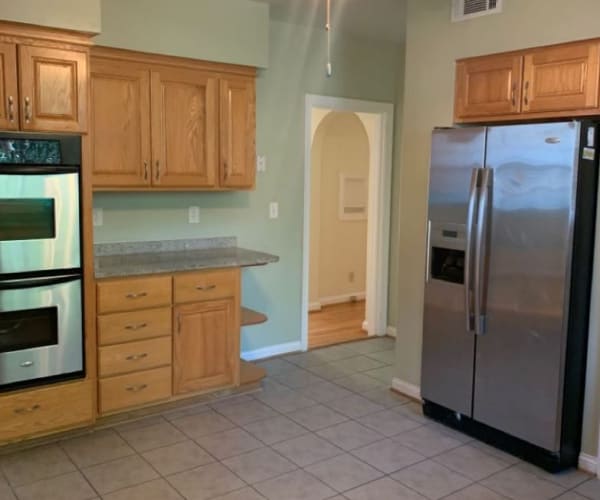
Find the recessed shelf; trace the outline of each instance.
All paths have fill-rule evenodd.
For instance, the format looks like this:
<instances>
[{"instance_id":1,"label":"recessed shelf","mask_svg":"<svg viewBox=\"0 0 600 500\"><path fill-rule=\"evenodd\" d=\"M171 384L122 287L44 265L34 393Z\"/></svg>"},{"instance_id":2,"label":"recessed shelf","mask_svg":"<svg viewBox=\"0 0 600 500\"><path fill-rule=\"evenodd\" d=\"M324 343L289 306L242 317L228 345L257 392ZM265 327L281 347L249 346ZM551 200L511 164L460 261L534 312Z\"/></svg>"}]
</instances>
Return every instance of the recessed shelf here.
<instances>
[{"instance_id":1,"label":"recessed shelf","mask_svg":"<svg viewBox=\"0 0 600 500\"><path fill-rule=\"evenodd\" d=\"M248 326L260 324L266 322L268 319L266 315L262 313L253 310L242 306L241 313L241 326Z\"/></svg>"},{"instance_id":2,"label":"recessed shelf","mask_svg":"<svg viewBox=\"0 0 600 500\"><path fill-rule=\"evenodd\" d=\"M240 362L240 385L246 385L256 383L261 381L267 374L265 369L255 364L242 360Z\"/></svg>"}]
</instances>

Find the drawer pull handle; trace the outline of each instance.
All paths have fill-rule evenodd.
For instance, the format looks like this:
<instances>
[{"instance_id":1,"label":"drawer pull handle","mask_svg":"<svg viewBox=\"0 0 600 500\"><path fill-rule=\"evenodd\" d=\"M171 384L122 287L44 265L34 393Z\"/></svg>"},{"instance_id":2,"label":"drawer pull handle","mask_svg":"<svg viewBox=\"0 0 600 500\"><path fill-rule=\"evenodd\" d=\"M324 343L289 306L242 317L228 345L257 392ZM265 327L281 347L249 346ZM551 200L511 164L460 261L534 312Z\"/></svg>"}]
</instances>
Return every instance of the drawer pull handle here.
<instances>
[{"instance_id":1,"label":"drawer pull handle","mask_svg":"<svg viewBox=\"0 0 600 500\"><path fill-rule=\"evenodd\" d=\"M147 388L148 387L147 384L142 384L138 385L132 386L127 386L126 389L127 391L136 393L141 391Z\"/></svg>"},{"instance_id":2,"label":"drawer pull handle","mask_svg":"<svg viewBox=\"0 0 600 500\"><path fill-rule=\"evenodd\" d=\"M147 353L140 353L142 354L131 355L126 357L126 360L129 361L135 361L143 359L149 356L148 355Z\"/></svg>"},{"instance_id":3,"label":"drawer pull handle","mask_svg":"<svg viewBox=\"0 0 600 500\"><path fill-rule=\"evenodd\" d=\"M20 363L20 366L25 368L26 367L30 367L34 365L34 362L32 361L25 361Z\"/></svg>"},{"instance_id":4,"label":"drawer pull handle","mask_svg":"<svg viewBox=\"0 0 600 500\"><path fill-rule=\"evenodd\" d=\"M36 404L28 408L19 408L14 410L14 413L19 415L33 413L33 412L38 410L41 408L39 404Z\"/></svg>"},{"instance_id":5,"label":"drawer pull handle","mask_svg":"<svg viewBox=\"0 0 600 500\"><path fill-rule=\"evenodd\" d=\"M208 291L212 290L216 288L216 285L212 284L213 285L200 285L196 286L196 289L200 291Z\"/></svg>"},{"instance_id":6,"label":"drawer pull handle","mask_svg":"<svg viewBox=\"0 0 600 500\"><path fill-rule=\"evenodd\" d=\"M148 295L147 292L141 292L139 293L128 293L126 296L126 298L130 299L134 299L146 297Z\"/></svg>"},{"instance_id":7,"label":"drawer pull handle","mask_svg":"<svg viewBox=\"0 0 600 500\"><path fill-rule=\"evenodd\" d=\"M135 331L145 328L148 326L147 323L139 323L141 324L131 325L126 325L125 328L126 330Z\"/></svg>"}]
</instances>

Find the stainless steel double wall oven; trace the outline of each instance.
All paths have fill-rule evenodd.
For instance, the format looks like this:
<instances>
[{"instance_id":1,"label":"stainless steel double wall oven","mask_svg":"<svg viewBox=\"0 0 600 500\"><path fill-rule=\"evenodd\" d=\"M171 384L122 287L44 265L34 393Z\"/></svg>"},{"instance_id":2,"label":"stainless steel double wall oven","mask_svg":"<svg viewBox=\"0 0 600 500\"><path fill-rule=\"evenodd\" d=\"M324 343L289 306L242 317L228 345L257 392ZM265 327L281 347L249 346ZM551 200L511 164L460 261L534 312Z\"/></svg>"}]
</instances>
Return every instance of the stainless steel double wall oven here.
<instances>
[{"instance_id":1,"label":"stainless steel double wall oven","mask_svg":"<svg viewBox=\"0 0 600 500\"><path fill-rule=\"evenodd\" d=\"M38 135L14 133L0 133L0 390L83 376L84 370L83 342L81 228L80 208L81 138L77 136Z\"/></svg>"}]
</instances>

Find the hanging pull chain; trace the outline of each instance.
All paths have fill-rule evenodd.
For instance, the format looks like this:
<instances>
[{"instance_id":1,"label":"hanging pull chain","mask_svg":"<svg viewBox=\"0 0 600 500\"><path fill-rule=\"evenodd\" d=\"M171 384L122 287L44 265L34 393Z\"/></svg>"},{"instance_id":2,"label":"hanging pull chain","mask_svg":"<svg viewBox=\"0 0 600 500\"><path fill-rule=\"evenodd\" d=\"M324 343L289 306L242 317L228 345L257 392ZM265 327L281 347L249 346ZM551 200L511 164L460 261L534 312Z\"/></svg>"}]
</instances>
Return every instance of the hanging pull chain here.
<instances>
[{"instance_id":1,"label":"hanging pull chain","mask_svg":"<svg viewBox=\"0 0 600 500\"><path fill-rule=\"evenodd\" d=\"M332 76L331 50L331 0L326 0L326 11L327 9L326 18L326 24L325 28L327 33L327 63L326 70L327 78Z\"/></svg>"}]
</instances>

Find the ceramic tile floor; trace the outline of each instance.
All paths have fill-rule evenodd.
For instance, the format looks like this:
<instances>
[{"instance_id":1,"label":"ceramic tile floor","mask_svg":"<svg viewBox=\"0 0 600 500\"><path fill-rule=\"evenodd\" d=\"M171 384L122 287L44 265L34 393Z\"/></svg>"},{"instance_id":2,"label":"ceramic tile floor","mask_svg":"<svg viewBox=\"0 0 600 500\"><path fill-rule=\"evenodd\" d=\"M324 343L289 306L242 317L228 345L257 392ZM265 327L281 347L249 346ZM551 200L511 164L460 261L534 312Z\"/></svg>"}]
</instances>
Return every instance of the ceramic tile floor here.
<instances>
[{"instance_id":1,"label":"ceramic tile floor","mask_svg":"<svg viewBox=\"0 0 600 500\"><path fill-rule=\"evenodd\" d=\"M219 499L224 500L319 500L323 499L376 500L402 499L497 500L508 498L518 500L600 500L600 481L576 470L554 476L424 418L417 405L387 390L392 376L393 339L383 338L325 348L303 354L285 356L261 363L270 373L259 392L210 403L178 408L169 412L0 458L0 500L82 500L86 499L133 500Z\"/></svg>"}]
</instances>

